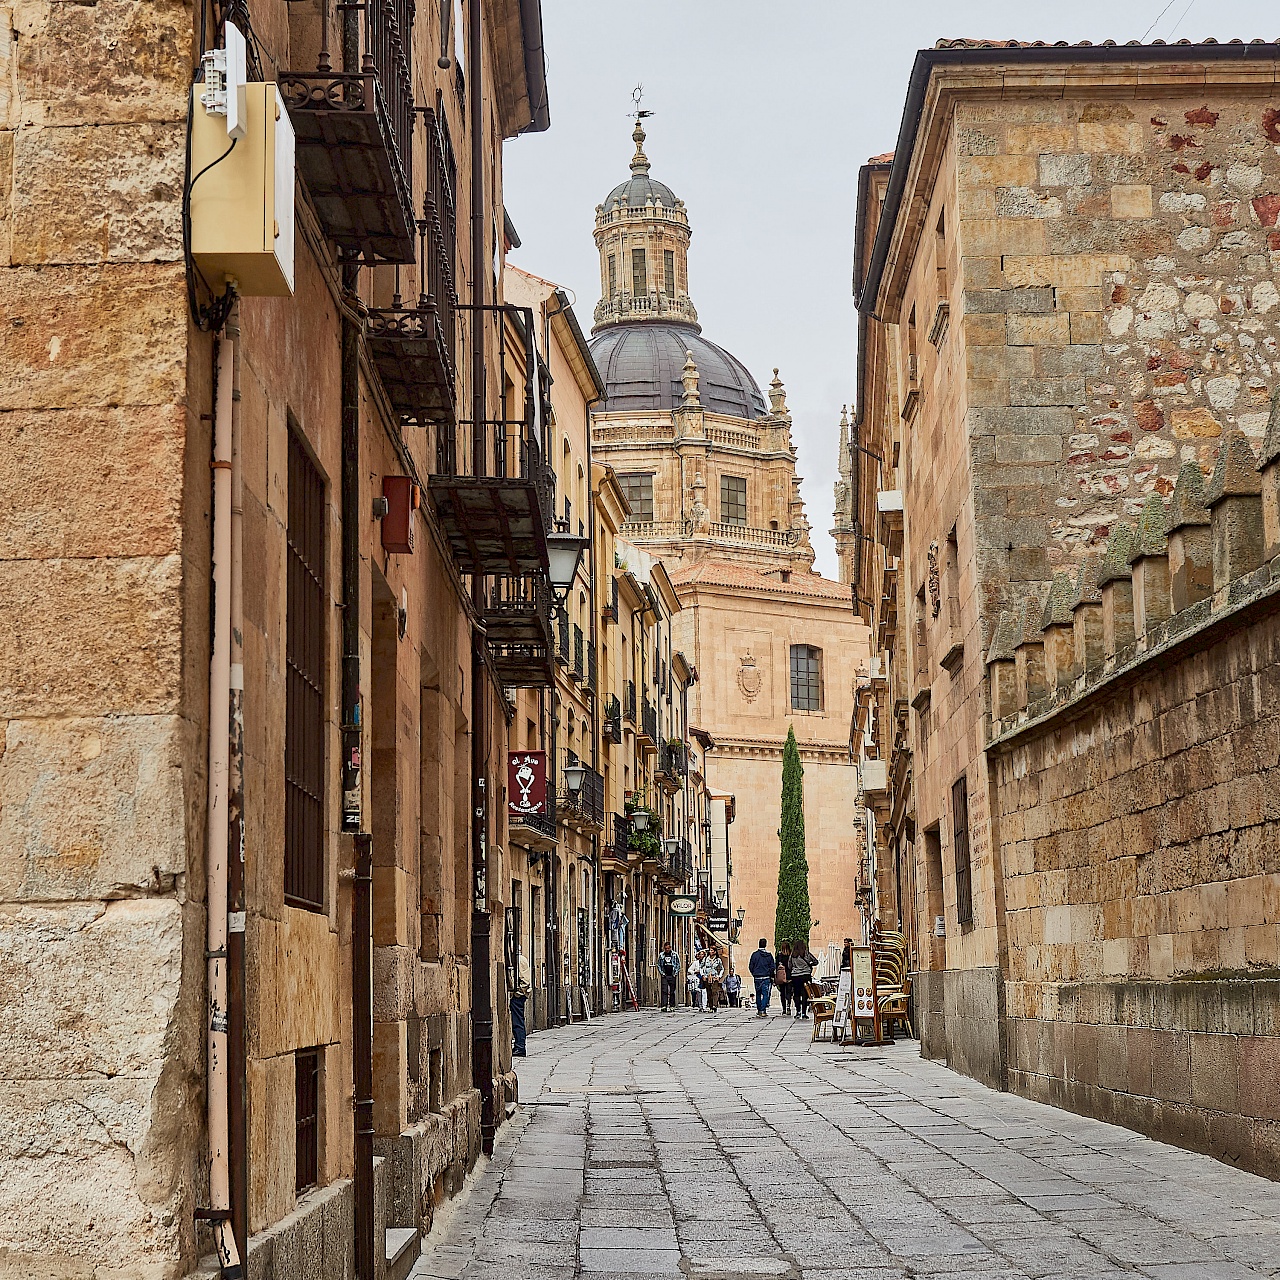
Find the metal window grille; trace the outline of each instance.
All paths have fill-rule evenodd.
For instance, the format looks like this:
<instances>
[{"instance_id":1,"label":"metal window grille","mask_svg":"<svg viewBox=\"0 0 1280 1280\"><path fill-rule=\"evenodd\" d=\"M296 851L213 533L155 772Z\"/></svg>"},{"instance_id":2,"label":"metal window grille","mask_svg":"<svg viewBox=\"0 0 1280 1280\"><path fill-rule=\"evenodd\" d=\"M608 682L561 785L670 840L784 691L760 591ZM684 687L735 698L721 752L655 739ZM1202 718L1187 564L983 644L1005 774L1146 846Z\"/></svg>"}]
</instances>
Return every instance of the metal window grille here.
<instances>
[{"instance_id":1,"label":"metal window grille","mask_svg":"<svg viewBox=\"0 0 1280 1280\"><path fill-rule=\"evenodd\" d=\"M673 250L664 250L664 291L668 297L674 297L676 292L675 277L675 256Z\"/></svg>"},{"instance_id":2,"label":"metal window grille","mask_svg":"<svg viewBox=\"0 0 1280 1280\"><path fill-rule=\"evenodd\" d=\"M791 705L793 710L819 711L822 706L821 649L806 645L791 646L790 655Z\"/></svg>"},{"instance_id":3,"label":"metal window grille","mask_svg":"<svg viewBox=\"0 0 1280 1280\"><path fill-rule=\"evenodd\" d=\"M745 477L722 476L720 482L721 510L721 523L743 526L747 525L747 482Z\"/></svg>"},{"instance_id":4,"label":"metal window grille","mask_svg":"<svg viewBox=\"0 0 1280 1280\"><path fill-rule=\"evenodd\" d=\"M957 900L957 918L960 923L970 923L972 919L972 897L967 786L967 776L962 774L952 786L953 841Z\"/></svg>"},{"instance_id":5,"label":"metal window grille","mask_svg":"<svg viewBox=\"0 0 1280 1280\"><path fill-rule=\"evenodd\" d=\"M297 437L290 432L288 451L285 779L285 899L292 904L315 910L324 910L324 814L325 792L324 761L324 695L325 610L323 601L324 507L324 482Z\"/></svg>"},{"instance_id":6,"label":"metal window grille","mask_svg":"<svg viewBox=\"0 0 1280 1280\"><path fill-rule=\"evenodd\" d=\"M609 296L612 297L617 293L617 271L616 256L612 254L608 256L607 264L608 276L608 286Z\"/></svg>"},{"instance_id":7,"label":"metal window grille","mask_svg":"<svg viewBox=\"0 0 1280 1280\"><path fill-rule=\"evenodd\" d=\"M295 1113L296 1119L295 1174L295 1189L299 1193L317 1184L319 1175L319 1123L320 1053L319 1049L308 1049L295 1053Z\"/></svg>"},{"instance_id":8,"label":"metal window grille","mask_svg":"<svg viewBox=\"0 0 1280 1280\"><path fill-rule=\"evenodd\" d=\"M632 291L634 295L644 295L648 293L647 280L647 270L645 249L636 247L632 252Z\"/></svg>"},{"instance_id":9,"label":"metal window grille","mask_svg":"<svg viewBox=\"0 0 1280 1280\"><path fill-rule=\"evenodd\" d=\"M630 520L643 522L652 521L654 517L653 494L653 474L623 474L618 478L631 510Z\"/></svg>"}]
</instances>

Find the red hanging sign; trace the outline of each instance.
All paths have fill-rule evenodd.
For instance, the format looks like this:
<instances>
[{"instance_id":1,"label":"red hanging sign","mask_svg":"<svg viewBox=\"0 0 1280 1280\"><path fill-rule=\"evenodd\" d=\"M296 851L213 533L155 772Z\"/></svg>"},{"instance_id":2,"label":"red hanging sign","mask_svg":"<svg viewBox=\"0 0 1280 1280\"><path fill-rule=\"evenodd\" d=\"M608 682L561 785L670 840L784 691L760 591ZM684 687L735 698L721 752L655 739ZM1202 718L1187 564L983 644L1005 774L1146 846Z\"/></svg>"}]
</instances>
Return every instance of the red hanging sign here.
<instances>
[{"instance_id":1,"label":"red hanging sign","mask_svg":"<svg viewBox=\"0 0 1280 1280\"><path fill-rule=\"evenodd\" d=\"M546 753L542 751L509 752L508 761L508 802L509 816L546 815L548 811L547 796L547 772Z\"/></svg>"}]
</instances>

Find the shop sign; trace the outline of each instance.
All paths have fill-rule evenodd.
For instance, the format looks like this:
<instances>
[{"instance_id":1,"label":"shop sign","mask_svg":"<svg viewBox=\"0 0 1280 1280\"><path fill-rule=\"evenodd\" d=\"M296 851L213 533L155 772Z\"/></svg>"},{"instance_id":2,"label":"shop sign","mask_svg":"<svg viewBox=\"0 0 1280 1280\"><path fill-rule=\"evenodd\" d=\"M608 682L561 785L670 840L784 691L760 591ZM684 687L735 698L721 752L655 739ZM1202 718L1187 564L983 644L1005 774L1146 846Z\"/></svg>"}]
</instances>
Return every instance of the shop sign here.
<instances>
[{"instance_id":1,"label":"shop sign","mask_svg":"<svg viewBox=\"0 0 1280 1280\"><path fill-rule=\"evenodd\" d=\"M509 817L517 818L530 815L546 815L548 811L546 753L542 751L509 752L508 761L508 801Z\"/></svg>"}]
</instances>

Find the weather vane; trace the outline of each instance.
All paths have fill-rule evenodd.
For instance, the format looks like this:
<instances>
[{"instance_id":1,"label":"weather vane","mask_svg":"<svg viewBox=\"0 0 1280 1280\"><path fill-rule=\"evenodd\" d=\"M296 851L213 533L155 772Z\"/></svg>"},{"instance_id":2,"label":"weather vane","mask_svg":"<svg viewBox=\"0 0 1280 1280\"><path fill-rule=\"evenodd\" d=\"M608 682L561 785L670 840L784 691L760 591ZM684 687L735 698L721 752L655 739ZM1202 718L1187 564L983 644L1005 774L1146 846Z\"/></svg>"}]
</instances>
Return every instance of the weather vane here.
<instances>
[{"instance_id":1,"label":"weather vane","mask_svg":"<svg viewBox=\"0 0 1280 1280\"><path fill-rule=\"evenodd\" d=\"M643 87L643 83L638 83L635 87L632 93L633 102L635 108L634 117L637 122L652 115L652 111L642 108Z\"/></svg>"}]
</instances>

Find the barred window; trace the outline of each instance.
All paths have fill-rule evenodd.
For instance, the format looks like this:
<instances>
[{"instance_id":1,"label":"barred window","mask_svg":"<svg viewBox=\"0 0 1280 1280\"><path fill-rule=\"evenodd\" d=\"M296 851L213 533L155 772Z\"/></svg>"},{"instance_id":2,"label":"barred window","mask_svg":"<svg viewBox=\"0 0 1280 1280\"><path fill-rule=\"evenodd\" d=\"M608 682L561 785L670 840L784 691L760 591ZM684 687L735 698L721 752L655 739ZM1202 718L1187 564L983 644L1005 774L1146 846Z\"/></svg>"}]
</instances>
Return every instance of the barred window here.
<instances>
[{"instance_id":1,"label":"barred window","mask_svg":"<svg viewBox=\"0 0 1280 1280\"><path fill-rule=\"evenodd\" d=\"M631 509L631 520L636 521L652 521L654 517L653 492L653 475L649 473L619 474L618 479Z\"/></svg>"},{"instance_id":2,"label":"barred window","mask_svg":"<svg viewBox=\"0 0 1280 1280\"><path fill-rule=\"evenodd\" d=\"M646 255L644 248L634 248L632 252L632 293L637 296L644 295L648 293Z\"/></svg>"},{"instance_id":3,"label":"barred window","mask_svg":"<svg viewBox=\"0 0 1280 1280\"><path fill-rule=\"evenodd\" d=\"M675 256L673 250L664 250L664 291L668 297L674 297L676 292L675 275Z\"/></svg>"},{"instance_id":4,"label":"barred window","mask_svg":"<svg viewBox=\"0 0 1280 1280\"><path fill-rule=\"evenodd\" d=\"M822 651L816 647L805 645L793 645L790 650L791 705L793 710L822 711Z\"/></svg>"},{"instance_id":5,"label":"barred window","mask_svg":"<svg viewBox=\"0 0 1280 1280\"><path fill-rule=\"evenodd\" d=\"M957 918L960 923L967 924L973 922L967 787L967 776L962 774L953 785L952 792L953 846L957 901Z\"/></svg>"},{"instance_id":6,"label":"barred window","mask_svg":"<svg viewBox=\"0 0 1280 1280\"><path fill-rule=\"evenodd\" d=\"M616 256L610 253L607 260L608 286L608 295L611 299L617 292L617 269Z\"/></svg>"},{"instance_id":7,"label":"barred window","mask_svg":"<svg viewBox=\"0 0 1280 1280\"><path fill-rule=\"evenodd\" d=\"M745 477L729 476L722 476L720 482L721 523L743 526L747 525L747 482Z\"/></svg>"},{"instance_id":8,"label":"barred window","mask_svg":"<svg viewBox=\"0 0 1280 1280\"><path fill-rule=\"evenodd\" d=\"M284 886L286 902L314 910L324 910L325 880L324 805L325 801L323 684L325 643L324 574L324 482L295 432L290 430L288 448L287 587L286 618L286 669Z\"/></svg>"},{"instance_id":9,"label":"barred window","mask_svg":"<svg viewBox=\"0 0 1280 1280\"><path fill-rule=\"evenodd\" d=\"M308 1049L295 1053L295 1190L299 1193L317 1184L319 1177L320 1049Z\"/></svg>"}]
</instances>

